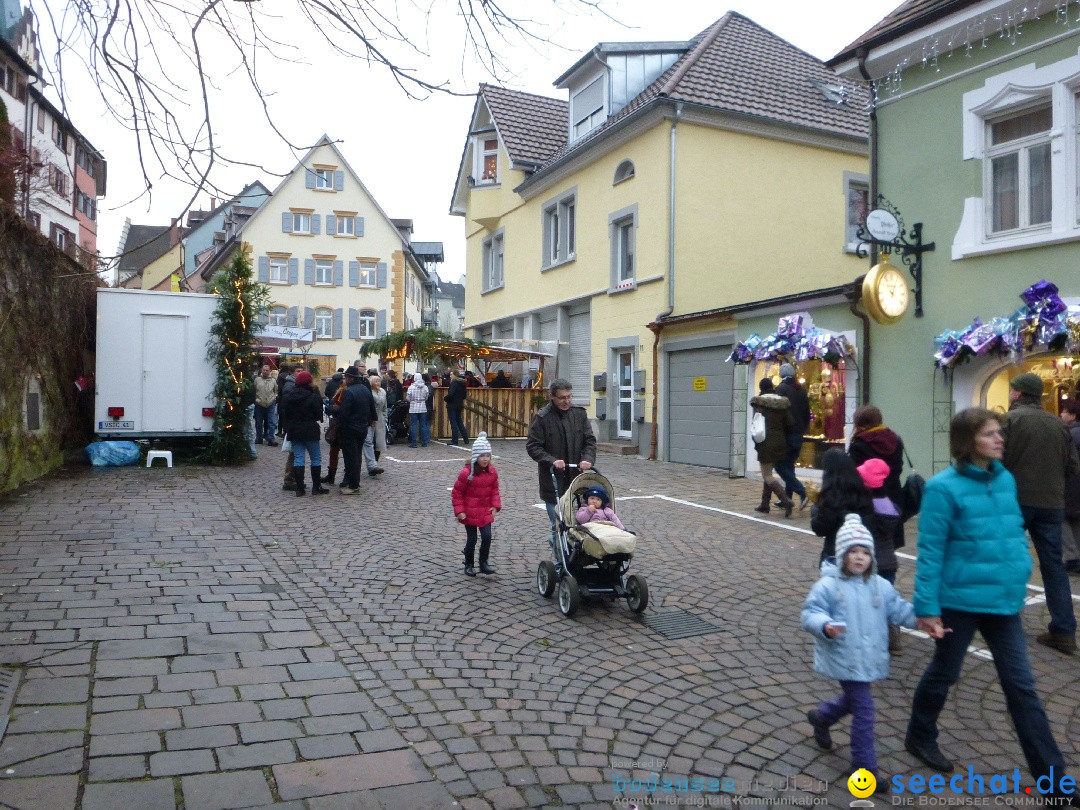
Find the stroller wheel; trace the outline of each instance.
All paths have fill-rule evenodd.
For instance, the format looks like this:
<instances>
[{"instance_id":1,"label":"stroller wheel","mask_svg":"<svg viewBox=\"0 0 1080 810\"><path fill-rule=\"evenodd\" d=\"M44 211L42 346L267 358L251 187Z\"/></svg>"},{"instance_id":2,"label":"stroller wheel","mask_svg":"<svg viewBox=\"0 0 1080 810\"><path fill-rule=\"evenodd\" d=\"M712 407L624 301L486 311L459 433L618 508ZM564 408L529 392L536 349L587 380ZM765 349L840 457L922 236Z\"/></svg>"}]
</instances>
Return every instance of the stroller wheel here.
<instances>
[{"instance_id":1,"label":"stroller wheel","mask_svg":"<svg viewBox=\"0 0 1080 810\"><path fill-rule=\"evenodd\" d=\"M568 574L559 581L558 590L558 599L561 612L568 617L573 615L577 610L580 605L581 599L579 588L575 579L572 575Z\"/></svg>"},{"instance_id":2,"label":"stroller wheel","mask_svg":"<svg viewBox=\"0 0 1080 810\"><path fill-rule=\"evenodd\" d=\"M630 575L627 579L626 583L627 599L628 607L632 612L637 613L644 611L648 603L648 587L645 579L636 575Z\"/></svg>"},{"instance_id":3,"label":"stroller wheel","mask_svg":"<svg viewBox=\"0 0 1080 810\"><path fill-rule=\"evenodd\" d=\"M558 581L557 573L554 565L551 561L545 560L540 563L537 570L536 579L536 584L538 592L545 598L550 597L555 591Z\"/></svg>"}]
</instances>

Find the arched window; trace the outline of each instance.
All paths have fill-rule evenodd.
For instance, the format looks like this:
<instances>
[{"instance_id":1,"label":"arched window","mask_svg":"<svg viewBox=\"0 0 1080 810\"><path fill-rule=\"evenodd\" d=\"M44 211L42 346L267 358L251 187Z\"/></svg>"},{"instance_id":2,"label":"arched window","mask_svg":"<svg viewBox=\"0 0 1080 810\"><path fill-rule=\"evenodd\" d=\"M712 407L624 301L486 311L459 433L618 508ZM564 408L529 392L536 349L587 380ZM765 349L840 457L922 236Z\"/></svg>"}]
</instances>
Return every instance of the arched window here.
<instances>
[{"instance_id":1,"label":"arched window","mask_svg":"<svg viewBox=\"0 0 1080 810\"><path fill-rule=\"evenodd\" d=\"M359 312L359 334L361 338L374 338L376 330L376 315L375 311L366 309Z\"/></svg>"},{"instance_id":2,"label":"arched window","mask_svg":"<svg viewBox=\"0 0 1080 810\"><path fill-rule=\"evenodd\" d=\"M333 338L333 311L329 308L321 307L315 309L315 329L317 338Z\"/></svg>"},{"instance_id":3,"label":"arched window","mask_svg":"<svg viewBox=\"0 0 1080 810\"><path fill-rule=\"evenodd\" d=\"M285 326L287 323L287 308L284 306L272 306L269 311L269 325L274 326Z\"/></svg>"},{"instance_id":4,"label":"arched window","mask_svg":"<svg viewBox=\"0 0 1080 810\"><path fill-rule=\"evenodd\" d=\"M618 166L614 174L613 185L617 184L626 180L633 178L635 175L635 167L631 160L623 160Z\"/></svg>"}]
</instances>

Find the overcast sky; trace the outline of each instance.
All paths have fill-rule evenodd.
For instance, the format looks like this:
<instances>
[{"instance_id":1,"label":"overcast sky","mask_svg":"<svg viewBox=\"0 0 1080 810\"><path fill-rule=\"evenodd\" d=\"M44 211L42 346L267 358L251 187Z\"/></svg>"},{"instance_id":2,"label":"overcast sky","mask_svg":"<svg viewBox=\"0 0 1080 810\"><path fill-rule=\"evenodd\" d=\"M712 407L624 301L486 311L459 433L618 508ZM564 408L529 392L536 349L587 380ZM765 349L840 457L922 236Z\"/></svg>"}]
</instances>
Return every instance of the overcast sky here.
<instances>
[{"instance_id":1,"label":"overcast sky","mask_svg":"<svg viewBox=\"0 0 1080 810\"><path fill-rule=\"evenodd\" d=\"M423 100L409 100L382 68L334 54L311 33L308 22L291 19L283 21L289 42L297 46L287 63L262 59L262 85L278 125L295 144L311 145L324 133L336 140L349 163L390 216L414 219L416 240L444 242L446 260L439 275L453 282L464 272L464 222L447 212L475 98L434 94ZM532 27L548 41L533 47L517 42L501 46L500 52L510 72L493 77L463 54L460 38L448 35L453 21L434 20L424 27L414 5L406 25L421 56L398 51L426 77L444 80L471 94L481 80L544 95L563 97L551 83L593 45L602 41L685 40L697 34L731 8L819 58L828 59L891 11L900 0L733 0L725 4L680 0L611 0L602 6L617 22L576 9L566 0L507 0L506 8L520 8L534 20ZM193 190L155 176L153 197L140 196L145 184L132 158L135 143L129 133L101 110L101 99L86 82L85 71L71 71L69 61L65 77L70 117L77 128L103 153L108 163L108 194L99 204L99 251L104 255L115 253L125 216L135 224L166 224L187 204ZM259 179L272 190L303 155L290 149L261 121L256 104L233 89L235 59L218 58L213 49L202 54L208 72L231 101L228 108L217 113L215 131L222 144L268 171L247 167L223 170L214 175L218 185L238 192L246 183ZM445 14L457 4L436 0L434 5ZM203 194L194 207L209 207L209 194ZM50 44L46 33L42 43L47 58ZM61 8L64 0L45 0Z\"/></svg>"}]
</instances>

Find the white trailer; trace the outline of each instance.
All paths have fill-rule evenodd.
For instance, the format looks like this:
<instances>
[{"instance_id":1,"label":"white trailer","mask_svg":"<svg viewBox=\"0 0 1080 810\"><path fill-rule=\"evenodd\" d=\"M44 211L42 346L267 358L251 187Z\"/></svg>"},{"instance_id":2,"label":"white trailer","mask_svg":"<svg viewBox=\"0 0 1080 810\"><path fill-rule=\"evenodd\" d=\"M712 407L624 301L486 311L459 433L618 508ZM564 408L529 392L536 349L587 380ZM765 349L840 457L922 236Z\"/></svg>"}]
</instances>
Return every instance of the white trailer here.
<instances>
[{"instance_id":1,"label":"white trailer","mask_svg":"<svg viewBox=\"0 0 1080 810\"><path fill-rule=\"evenodd\" d=\"M209 295L109 288L97 290L97 313L95 431L102 438L122 439L209 436L212 432L215 371L206 354L217 296Z\"/></svg>"}]
</instances>

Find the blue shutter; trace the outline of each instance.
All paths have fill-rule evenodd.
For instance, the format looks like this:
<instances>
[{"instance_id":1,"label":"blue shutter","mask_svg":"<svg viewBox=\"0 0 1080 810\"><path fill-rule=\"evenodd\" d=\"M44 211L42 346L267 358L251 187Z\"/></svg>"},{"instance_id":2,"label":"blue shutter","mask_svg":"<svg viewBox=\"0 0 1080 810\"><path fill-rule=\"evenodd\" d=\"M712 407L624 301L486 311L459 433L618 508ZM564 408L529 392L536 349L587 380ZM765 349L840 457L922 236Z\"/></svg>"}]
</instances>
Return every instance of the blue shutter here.
<instances>
[{"instance_id":1,"label":"blue shutter","mask_svg":"<svg viewBox=\"0 0 1080 810\"><path fill-rule=\"evenodd\" d=\"M359 261L349 261L349 286L354 287L359 287Z\"/></svg>"},{"instance_id":2,"label":"blue shutter","mask_svg":"<svg viewBox=\"0 0 1080 810\"><path fill-rule=\"evenodd\" d=\"M317 214L312 214L311 219L311 227L313 235L321 235L321 216Z\"/></svg>"},{"instance_id":3,"label":"blue shutter","mask_svg":"<svg viewBox=\"0 0 1080 810\"><path fill-rule=\"evenodd\" d=\"M343 309L338 308L333 311L332 337L336 339L342 339Z\"/></svg>"},{"instance_id":4,"label":"blue shutter","mask_svg":"<svg viewBox=\"0 0 1080 810\"><path fill-rule=\"evenodd\" d=\"M314 328L315 324L314 321L314 308L306 307L304 311L304 321L303 328Z\"/></svg>"},{"instance_id":5,"label":"blue shutter","mask_svg":"<svg viewBox=\"0 0 1080 810\"><path fill-rule=\"evenodd\" d=\"M293 306L288 308L286 325L288 326L297 327L298 307Z\"/></svg>"},{"instance_id":6,"label":"blue shutter","mask_svg":"<svg viewBox=\"0 0 1080 810\"><path fill-rule=\"evenodd\" d=\"M334 173L334 191L344 191L344 170L336 170Z\"/></svg>"},{"instance_id":7,"label":"blue shutter","mask_svg":"<svg viewBox=\"0 0 1080 810\"><path fill-rule=\"evenodd\" d=\"M315 261L309 257L304 260L304 283L310 286L315 284Z\"/></svg>"},{"instance_id":8,"label":"blue shutter","mask_svg":"<svg viewBox=\"0 0 1080 810\"><path fill-rule=\"evenodd\" d=\"M356 217L355 230L355 235L358 237L364 237L364 217Z\"/></svg>"},{"instance_id":9,"label":"blue shutter","mask_svg":"<svg viewBox=\"0 0 1080 810\"><path fill-rule=\"evenodd\" d=\"M326 215L326 231L327 235L336 235L337 216L333 214Z\"/></svg>"},{"instance_id":10,"label":"blue shutter","mask_svg":"<svg viewBox=\"0 0 1080 810\"><path fill-rule=\"evenodd\" d=\"M305 170L305 184L306 188L311 189L315 189L315 173L313 169L307 168Z\"/></svg>"},{"instance_id":11,"label":"blue shutter","mask_svg":"<svg viewBox=\"0 0 1080 810\"><path fill-rule=\"evenodd\" d=\"M293 257L288 259L288 278L289 284L294 285L299 284L299 263L297 258Z\"/></svg>"},{"instance_id":12,"label":"blue shutter","mask_svg":"<svg viewBox=\"0 0 1080 810\"><path fill-rule=\"evenodd\" d=\"M258 282L265 284L269 282L269 258L266 256L260 256L258 259Z\"/></svg>"},{"instance_id":13,"label":"blue shutter","mask_svg":"<svg viewBox=\"0 0 1080 810\"><path fill-rule=\"evenodd\" d=\"M267 310L262 310L257 316L255 321L255 325L260 329L264 328L268 323L268 314L269 314Z\"/></svg>"},{"instance_id":14,"label":"blue shutter","mask_svg":"<svg viewBox=\"0 0 1080 810\"><path fill-rule=\"evenodd\" d=\"M384 309L378 311L376 315L376 337L382 338L386 333L386 325L387 311Z\"/></svg>"},{"instance_id":15,"label":"blue shutter","mask_svg":"<svg viewBox=\"0 0 1080 810\"><path fill-rule=\"evenodd\" d=\"M359 339L359 317L358 310L351 308L349 310L349 337L354 340Z\"/></svg>"},{"instance_id":16,"label":"blue shutter","mask_svg":"<svg viewBox=\"0 0 1080 810\"><path fill-rule=\"evenodd\" d=\"M343 286L343 262L340 260L335 260L333 264L333 277L332 281L333 285L338 287Z\"/></svg>"},{"instance_id":17,"label":"blue shutter","mask_svg":"<svg viewBox=\"0 0 1080 810\"><path fill-rule=\"evenodd\" d=\"M384 262L379 262L377 266L377 288L387 288L387 264Z\"/></svg>"},{"instance_id":18,"label":"blue shutter","mask_svg":"<svg viewBox=\"0 0 1080 810\"><path fill-rule=\"evenodd\" d=\"M282 231L288 233L292 233L292 224L293 218L291 212L282 212Z\"/></svg>"}]
</instances>

